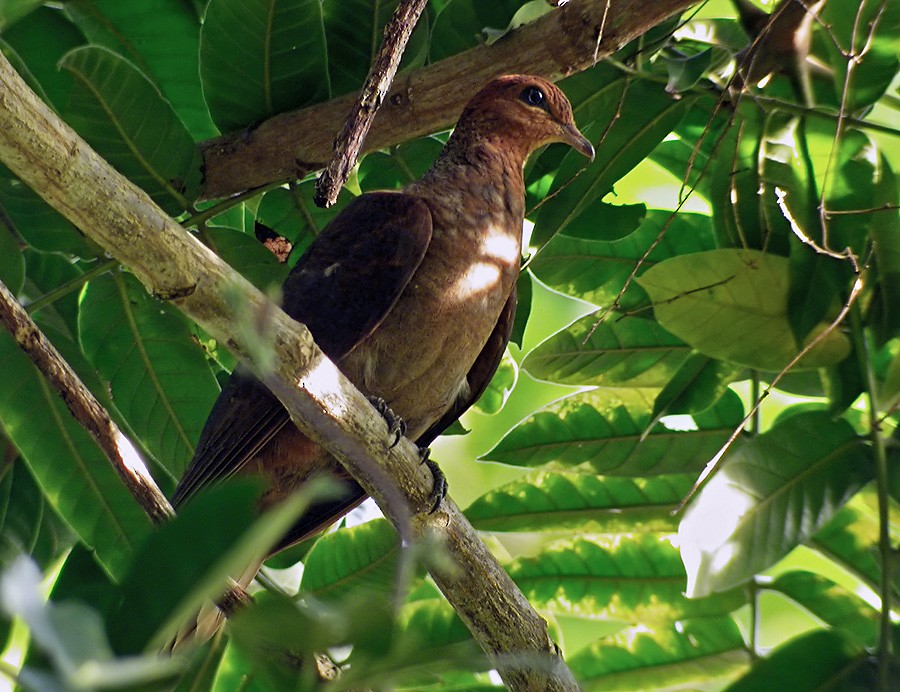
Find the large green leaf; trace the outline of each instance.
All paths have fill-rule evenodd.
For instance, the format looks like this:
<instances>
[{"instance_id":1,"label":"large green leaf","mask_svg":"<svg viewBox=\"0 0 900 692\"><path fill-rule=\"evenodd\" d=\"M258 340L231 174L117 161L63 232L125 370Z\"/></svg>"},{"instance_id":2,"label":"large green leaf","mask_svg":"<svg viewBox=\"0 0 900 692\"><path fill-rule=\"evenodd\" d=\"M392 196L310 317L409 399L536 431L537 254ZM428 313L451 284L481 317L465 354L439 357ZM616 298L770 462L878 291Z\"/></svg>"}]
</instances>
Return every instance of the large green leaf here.
<instances>
[{"instance_id":1,"label":"large green leaf","mask_svg":"<svg viewBox=\"0 0 900 692\"><path fill-rule=\"evenodd\" d=\"M358 90L364 82L373 59L381 44L384 27L394 13L399 0L381 0L374 2L367 0L322 0L322 6L328 50L328 68L332 92L335 96ZM427 9L422 14L406 45L399 70L423 64L427 54L429 27L429 19Z\"/></svg>"},{"instance_id":2,"label":"large green leaf","mask_svg":"<svg viewBox=\"0 0 900 692\"><path fill-rule=\"evenodd\" d=\"M638 276L656 263L674 256L715 248L708 216L652 210L639 229L627 237L617 241L595 241L559 234L541 249L530 265L535 277L550 287L571 296L602 306L610 306L626 283L649 246L662 234L662 238L636 272ZM628 309L649 303L647 295L633 280L620 301L619 308Z\"/></svg>"},{"instance_id":3,"label":"large green leaf","mask_svg":"<svg viewBox=\"0 0 900 692\"><path fill-rule=\"evenodd\" d=\"M731 677L747 668L750 661L739 630L732 620L726 617L691 620L668 629L650 630L646 628L625 631L618 635L600 640L570 658L570 667L584 690L613 691L627 691L685 687L692 689L727 676Z\"/></svg>"},{"instance_id":4,"label":"large green leaf","mask_svg":"<svg viewBox=\"0 0 900 692\"><path fill-rule=\"evenodd\" d=\"M884 205L884 210L877 213L877 220L873 221L872 234L879 285L879 300L876 310L875 329L879 342L883 344L900 333L900 305L895 297L900 294L900 219L891 207L896 207L899 197L896 177L886 158L881 156L881 179L877 182L876 195L876 207Z\"/></svg>"},{"instance_id":5,"label":"large green leaf","mask_svg":"<svg viewBox=\"0 0 900 692\"><path fill-rule=\"evenodd\" d=\"M85 354L109 382L114 402L135 433L173 478L178 478L192 456L197 439L218 392L218 387L203 353L193 339L188 321L180 312L148 295L142 286L129 274L102 277L90 282L83 292L79 317L80 338Z\"/></svg>"},{"instance_id":6,"label":"large green leaf","mask_svg":"<svg viewBox=\"0 0 900 692\"><path fill-rule=\"evenodd\" d=\"M11 338L5 332L0 335L0 369L4 374L4 387L0 389L0 422L5 433L20 451L33 476L56 511L73 529L84 543L95 550L98 558L113 577L121 576L132 552L149 531L150 522L127 491L111 465L86 431L75 422L67 408ZM70 364L79 364L78 353L72 344L64 355Z\"/></svg>"},{"instance_id":7,"label":"large green leaf","mask_svg":"<svg viewBox=\"0 0 900 692\"><path fill-rule=\"evenodd\" d=\"M204 95L214 122L225 133L253 124L272 115L324 100L331 95L321 0L210 0L201 31L200 52L200 72Z\"/></svg>"},{"instance_id":8,"label":"large green leaf","mask_svg":"<svg viewBox=\"0 0 900 692\"><path fill-rule=\"evenodd\" d=\"M748 673L727 688L728 692L764 692L772 689L773 680L777 682L779 688L789 690L872 689L869 685L856 687L847 679L853 668L863 664L868 655L860 645L838 632L817 630L802 636L777 649L771 656L756 663Z\"/></svg>"},{"instance_id":9,"label":"large green leaf","mask_svg":"<svg viewBox=\"0 0 900 692\"><path fill-rule=\"evenodd\" d=\"M729 455L686 512L680 528L682 555L688 570L688 593L696 597L731 588L771 566L821 527L874 473L872 461L864 442L844 419L834 421L823 411L805 411L786 417L767 432L748 441Z\"/></svg>"},{"instance_id":10,"label":"large green leaf","mask_svg":"<svg viewBox=\"0 0 900 692\"><path fill-rule=\"evenodd\" d=\"M775 581L765 585L766 589L777 591L794 600L831 627L852 635L863 645L874 648L878 643L879 623L879 612L853 592L816 573L804 571L793 571L780 575Z\"/></svg>"},{"instance_id":11,"label":"large green leaf","mask_svg":"<svg viewBox=\"0 0 900 692\"><path fill-rule=\"evenodd\" d=\"M634 387L661 387L671 378L691 350L688 346L651 320L613 314L607 314L604 321L598 325L599 316L595 314L585 316L552 336L534 349L526 356L522 366L530 375L539 379L565 384L582 385L617 386L625 384Z\"/></svg>"},{"instance_id":12,"label":"large green leaf","mask_svg":"<svg viewBox=\"0 0 900 692\"><path fill-rule=\"evenodd\" d=\"M592 473L537 471L523 478L499 487L476 499L464 513L477 529L487 531L568 531L610 533L629 531L656 532L674 531L677 526L674 510L690 489L694 478L688 475L662 475L645 478L598 476Z\"/></svg>"},{"instance_id":13,"label":"large green leaf","mask_svg":"<svg viewBox=\"0 0 900 692\"><path fill-rule=\"evenodd\" d=\"M396 531L386 519L377 519L351 528L344 528L324 536L315 544L306 559L301 584L302 591L318 598L332 600L341 598L354 590L365 589L386 594L393 587L399 553L399 545Z\"/></svg>"},{"instance_id":14,"label":"large green leaf","mask_svg":"<svg viewBox=\"0 0 900 692\"><path fill-rule=\"evenodd\" d=\"M662 326L701 352L721 360L728 360L754 368L777 371L785 367L801 350L791 331L787 313L788 277L788 259L754 250L721 249L672 258L648 269L637 281L649 294L654 303L654 313ZM835 329L798 362L798 367L818 367L839 362L849 354L849 340L839 331ZM807 343L824 331L828 325L822 322L806 338Z\"/></svg>"},{"instance_id":15,"label":"large green leaf","mask_svg":"<svg viewBox=\"0 0 900 692\"><path fill-rule=\"evenodd\" d=\"M217 134L200 90L199 55L200 18L198 12L183 0L143 0L139 2L122 2L118 0L75 0L65 3L66 10L93 44L101 45L123 56L131 62L158 87L195 139L204 139Z\"/></svg>"},{"instance_id":16,"label":"large green leaf","mask_svg":"<svg viewBox=\"0 0 900 692\"><path fill-rule=\"evenodd\" d=\"M598 389L572 395L554 402L528 418L508 433L484 458L512 465L535 467L551 462L567 467L587 463L599 473L629 476L688 472L701 469L715 453L742 419L744 407L733 392L707 411L695 415L690 426L656 424L642 441L642 435L649 424L656 390L638 389Z\"/></svg>"},{"instance_id":17,"label":"large green leaf","mask_svg":"<svg viewBox=\"0 0 900 692\"><path fill-rule=\"evenodd\" d=\"M47 569L73 541L73 536L67 525L62 522L40 490L23 462L13 463L6 466L0 479L0 564L8 564L20 554L30 555L42 569ZM1 441L0 450L8 446L9 442Z\"/></svg>"},{"instance_id":18,"label":"large green leaf","mask_svg":"<svg viewBox=\"0 0 900 692\"><path fill-rule=\"evenodd\" d=\"M177 214L186 210L198 193L201 175L201 157L193 139L172 108L148 78L122 57L104 48L88 46L71 50L61 61L60 66L74 75L73 95L66 112L67 120L98 152L121 172L147 192L161 207L171 214Z\"/></svg>"},{"instance_id":19,"label":"large green leaf","mask_svg":"<svg viewBox=\"0 0 900 692\"><path fill-rule=\"evenodd\" d=\"M288 268L286 264L280 263L273 253L253 236L231 228L210 227L206 228L206 237L211 248L224 260L262 291L268 292L278 288L287 276Z\"/></svg>"},{"instance_id":20,"label":"large green leaf","mask_svg":"<svg viewBox=\"0 0 900 692\"><path fill-rule=\"evenodd\" d=\"M550 546L534 557L520 558L508 566L507 571L531 602L559 613L618 620L635 624L649 625L680 620L686 617L706 617L726 614L742 605L745 598L738 592L689 601L684 595L686 575L677 550L664 536L648 533L635 535L623 534L606 537L590 536L562 540Z\"/></svg>"}]
</instances>

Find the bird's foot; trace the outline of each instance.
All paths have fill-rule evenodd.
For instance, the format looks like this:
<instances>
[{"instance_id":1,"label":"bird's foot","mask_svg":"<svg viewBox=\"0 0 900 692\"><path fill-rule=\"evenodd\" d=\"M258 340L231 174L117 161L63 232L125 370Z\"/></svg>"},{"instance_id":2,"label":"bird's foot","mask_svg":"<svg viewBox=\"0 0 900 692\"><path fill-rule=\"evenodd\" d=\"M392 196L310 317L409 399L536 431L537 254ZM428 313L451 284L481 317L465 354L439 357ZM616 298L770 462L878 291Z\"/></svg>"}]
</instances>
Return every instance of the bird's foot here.
<instances>
[{"instance_id":1,"label":"bird's foot","mask_svg":"<svg viewBox=\"0 0 900 692\"><path fill-rule=\"evenodd\" d=\"M445 475L437 463L429 458L430 454L430 448L426 447L418 447L420 463L426 465L432 473L433 481L433 487L430 495L431 507L428 514L432 514L437 510L447 494L448 488L447 480Z\"/></svg>"},{"instance_id":2,"label":"bird's foot","mask_svg":"<svg viewBox=\"0 0 900 692\"><path fill-rule=\"evenodd\" d=\"M382 398L374 396L369 396L368 399L385 420L388 426L389 437L393 435L394 439L389 448L395 447L406 432L406 423L390 409Z\"/></svg>"}]
</instances>

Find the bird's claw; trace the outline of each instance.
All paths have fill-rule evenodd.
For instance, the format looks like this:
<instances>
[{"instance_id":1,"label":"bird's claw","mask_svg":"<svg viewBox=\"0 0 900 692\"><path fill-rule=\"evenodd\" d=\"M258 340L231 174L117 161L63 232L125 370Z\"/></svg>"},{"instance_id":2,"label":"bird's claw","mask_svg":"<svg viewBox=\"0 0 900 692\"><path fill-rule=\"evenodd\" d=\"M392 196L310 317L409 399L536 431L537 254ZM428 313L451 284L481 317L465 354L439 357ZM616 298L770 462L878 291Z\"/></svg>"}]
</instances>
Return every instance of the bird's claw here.
<instances>
[{"instance_id":1,"label":"bird's claw","mask_svg":"<svg viewBox=\"0 0 900 692\"><path fill-rule=\"evenodd\" d=\"M382 398L375 396L369 396L368 399L375 408L385 420L388 426L388 435L394 437L393 442L390 444L389 449L395 447L406 432L407 427L405 421L393 412Z\"/></svg>"},{"instance_id":2,"label":"bird's claw","mask_svg":"<svg viewBox=\"0 0 900 692\"><path fill-rule=\"evenodd\" d=\"M426 465L432 473L433 480L433 484L430 496L431 505L428 513L432 514L437 511L441 503L447 495L448 487L447 481L445 475L437 463L429 458L430 450L428 447L420 447L419 452L421 463Z\"/></svg>"}]
</instances>

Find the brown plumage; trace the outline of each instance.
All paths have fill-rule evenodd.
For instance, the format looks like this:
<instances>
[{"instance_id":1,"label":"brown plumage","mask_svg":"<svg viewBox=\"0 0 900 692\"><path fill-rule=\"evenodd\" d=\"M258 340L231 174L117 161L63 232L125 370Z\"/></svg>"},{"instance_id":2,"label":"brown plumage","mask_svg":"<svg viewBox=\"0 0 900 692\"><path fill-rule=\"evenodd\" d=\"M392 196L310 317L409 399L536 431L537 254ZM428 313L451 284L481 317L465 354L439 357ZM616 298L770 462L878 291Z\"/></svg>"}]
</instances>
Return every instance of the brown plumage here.
<instances>
[{"instance_id":1,"label":"brown plumage","mask_svg":"<svg viewBox=\"0 0 900 692\"><path fill-rule=\"evenodd\" d=\"M564 142L591 158L594 149L575 127L570 104L561 90L541 78L515 75L495 79L471 99L439 158L422 178L399 192L366 193L353 201L320 234L289 275L283 287L285 312L309 327L317 343L363 393L381 398L407 424L407 435L421 445L429 444L482 394L497 367L509 338L515 307L515 285L519 270L524 209L523 165L531 152L547 142ZM278 400L252 376L236 373L224 388L206 424L195 455L172 499L176 507L202 488L238 472L261 473L270 486L262 498L264 507L279 501L312 475L327 472L347 481L346 492L336 500L314 506L284 539L281 548L321 530L363 500L364 492L329 455L295 428Z\"/></svg>"}]
</instances>

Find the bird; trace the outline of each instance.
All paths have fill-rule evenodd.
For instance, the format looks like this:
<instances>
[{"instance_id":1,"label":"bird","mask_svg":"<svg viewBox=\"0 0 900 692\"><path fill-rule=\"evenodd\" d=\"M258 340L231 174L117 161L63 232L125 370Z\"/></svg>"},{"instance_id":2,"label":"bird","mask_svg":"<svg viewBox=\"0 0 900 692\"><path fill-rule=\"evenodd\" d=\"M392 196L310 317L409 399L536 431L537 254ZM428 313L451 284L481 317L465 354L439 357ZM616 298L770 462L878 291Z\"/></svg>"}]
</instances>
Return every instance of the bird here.
<instances>
[{"instance_id":1,"label":"bird","mask_svg":"<svg viewBox=\"0 0 900 692\"><path fill-rule=\"evenodd\" d=\"M424 450L481 396L496 371L510 337L516 305L515 288L521 262L525 205L524 164L531 153L545 144L561 141L592 160L595 149L575 126L572 106L561 89L542 77L509 74L492 80L469 100L438 158L422 177L398 191L367 192L357 197L328 223L293 267L282 286L282 307L289 316L306 325L319 347L360 391L377 403L396 433L403 432ZM177 509L203 489L240 473L263 477L260 510L274 506L316 475L329 474L343 482L340 494L313 504L273 549L273 553L321 532L365 499L365 492L332 456L296 428L279 400L252 374L236 369L223 388L203 428L195 452L171 499Z\"/></svg>"}]
</instances>

